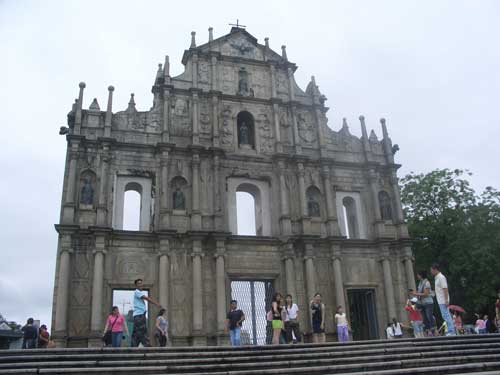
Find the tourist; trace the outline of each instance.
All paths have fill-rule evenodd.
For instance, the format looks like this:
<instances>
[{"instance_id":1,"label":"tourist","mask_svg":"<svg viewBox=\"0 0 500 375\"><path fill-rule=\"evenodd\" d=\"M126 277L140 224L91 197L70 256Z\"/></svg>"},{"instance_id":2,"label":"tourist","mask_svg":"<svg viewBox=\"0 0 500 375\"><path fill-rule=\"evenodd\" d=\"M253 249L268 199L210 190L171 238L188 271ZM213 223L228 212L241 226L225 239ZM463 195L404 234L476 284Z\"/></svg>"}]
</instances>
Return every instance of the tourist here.
<instances>
[{"instance_id":1,"label":"tourist","mask_svg":"<svg viewBox=\"0 0 500 375\"><path fill-rule=\"evenodd\" d=\"M50 336L48 332L47 328L48 327L44 324L40 326L38 338L38 348L48 348L50 340Z\"/></svg>"},{"instance_id":2,"label":"tourist","mask_svg":"<svg viewBox=\"0 0 500 375\"><path fill-rule=\"evenodd\" d=\"M386 330L387 339L391 339L390 340L394 339L394 328L392 323L388 323Z\"/></svg>"},{"instance_id":3,"label":"tourist","mask_svg":"<svg viewBox=\"0 0 500 375\"><path fill-rule=\"evenodd\" d=\"M115 348L121 347L122 338L124 338L124 331L127 335L129 334L128 329L124 316L120 314L118 306L113 306L112 310L107 319L104 330L104 336L103 340L106 346L110 345Z\"/></svg>"},{"instance_id":4,"label":"tourist","mask_svg":"<svg viewBox=\"0 0 500 375\"><path fill-rule=\"evenodd\" d=\"M343 310L342 306L338 306L336 312L335 316L335 320L337 328L338 340L340 342L349 342L350 337L349 334L349 327L345 312L343 312Z\"/></svg>"},{"instance_id":5,"label":"tourist","mask_svg":"<svg viewBox=\"0 0 500 375\"><path fill-rule=\"evenodd\" d=\"M321 302L321 293L316 293L310 303L311 315L312 331L312 335L313 343L323 343L326 341L324 325L325 313L325 305Z\"/></svg>"},{"instance_id":6,"label":"tourist","mask_svg":"<svg viewBox=\"0 0 500 375\"><path fill-rule=\"evenodd\" d=\"M273 296L271 309L272 313L272 327L273 331L272 344L275 345L280 345L280 339L284 325L283 323L285 319L285 314L284 309L282 305L282 295L279 293L275 293Z\"/></svg>"},{"instance_id":7,"label":"tourist","mask_svg":"<svg viewBox=\"0 0 500 375\"><path fill-rule=\"evenodd\" d=\"M397 318L393 318L392 321L392 325L394 333L394 337L395 339L399 339L403 337L402 325L395 319Z\"/></svg>"},{"instance_id":8,"label":"tourist","mask_svg":"<svg viewBox=\"0 0 500 375\"><path fill-rule=\"evenodd\" d=\"M484 320L480 317L480 315L476 313L475 316L476 316L475 329L475 333L478 334L484 334L486 329L486 325Z\"/></svg>"},{"instance_id":9,"label":"tourist","mask_svg":"<svg viewBox=\"0 0 500 375\"><path fill-rule=\"evenodd\" d=\"M422 315L425 332L427 336L433 336L434 332L434 319L433 314L434 302L432 296L431 285L427 277L427 273L425 270L417 271L417 278L419 281L417 291L413 292L413 296L417 296L418 300L416 304L416 308L420 311Z\"/></svg>"},{"instance_id":10,"label":"tourist","mask_svg":"<svg viewBox=\"0 0 500 375\"><path fill-rule=\"evenodd\" d=\"M464 334L464 331L463 324L461 316L459 312L455 311L453 314L453 320L457 334Z\"/></svg>"},{"instance_id":11,"label":"tourist","mask_svg":"<svg viewBox=\"0 0 500 375\"><path fill-rule=\"evenodd\" d=\"M160 304L150 297L148 297L147 292L143 291L143 279L136 279L134 283L136 287L134 294L133 313L134 325L132 336L131 345L133 347L137 347L141 344L146 347L150 346L147 329L147 316L146 301L151 303L161 309L162 307Z\"/></svg>"},{"instance_id":12,"label":"tourist","mask_svg":"<svg viewBox=\"0 0 500 375\"><path fill-rule=\"evenodd\" d=\"M500 291L499 289L497 296L497 300L495 306L496 326L499 333L500 333Z\"/></svg>"},{"instance_id":13,"label":"tourist","mask_svg":"<svg viewBox=\"0 0 500 375\"><path fill-rule=\"evenodd\" d=\"M414 336L415 338L419 338L424 337L423 332L423 321L421 313L417 310L416 305L418 301L418 297L414 297L407 300L406 307L405 305L405 310L409 313L409 317L411 324L413 328Z\"/></svg>"},{"instance_id":14,"label":"tourist","mask_svg":"<svg viewBox=\"0 0 500 375\"><path fill-rule=\"evenodd\" d=\"M288 294L285 298L285 311L286 315L285 322L285 327L286 337L287 343L294 343L301 342L301 337L299 321L299 309L297 305L293 301L292 295Z\"/></svg>"},{"instance_id":15,"label":"tourist","mask_svg":"<svg viewBox=\"0 0 500 375\"><path fill-rule=\"evenodd\" d=\"M158 313L155 326L156 328L155 333L155 337L157 346L161 347L165 347L167 345L168 337L168 321L166 315L166 309L162 308L161 308Z\"/></svg>"},{"instance_id":16,"label":"tourist","mask_svg":"<svg viewBox=\"0 0 500 375\"><path fill-rule=\"evenodd\" d=\"M231 300L230 305L230 309L228 313L226 319L226 331L229 331L230 337L231 345L236 347L241 345L241 330L242 324L245 319L245 315L244 315L243 311L237 308L237 300Z\"/></svg>"},{"instance_id":17,"label":"tourist","mask_svg":"<svg viewBox=\"0 0 500 375\"><path fill-rule=\"evenodd\" d=\"M489 319L489 317L488 315L484 315L483 319L485 323L485 332L483 332L487 334L493 332L492 329L492 323Z\"/></svg>"},{"instance_id":18,"label":"tourist","mask_svg":"<svg viewBox=\"0 0 500 375\"><path fill-rule=\"evenodd\" d=\"M38 334L38 330L37 329L34 325L34 320L33 318L29 318L26 325L22 327L23 337L22 349L33 349L37 347Z\"/></svg>"},{"instance_id":19,"label":"tourist","mask_svg":"<svg viewBox=\"0 0 500 375\"><path fill-rule=\"evenodd\" d=\"M446 335L448 336L456 334L455 327L448 308L450 301L448 286L446 277L440 272L440 268L439 264L435 263L431 267L431 272L435 279L435 292L438 305L441 313L442 319L446 321L447 325L447 331Z\"/></svg>"}]
</instances>

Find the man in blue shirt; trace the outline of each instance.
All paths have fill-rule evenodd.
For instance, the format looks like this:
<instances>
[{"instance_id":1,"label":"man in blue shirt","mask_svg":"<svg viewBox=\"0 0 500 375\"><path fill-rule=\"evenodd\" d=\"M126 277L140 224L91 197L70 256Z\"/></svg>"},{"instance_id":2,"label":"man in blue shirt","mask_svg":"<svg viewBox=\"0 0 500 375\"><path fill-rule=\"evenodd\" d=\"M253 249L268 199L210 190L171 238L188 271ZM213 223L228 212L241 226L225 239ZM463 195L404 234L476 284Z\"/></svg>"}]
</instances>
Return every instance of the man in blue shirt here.
<instances>
[{"instance_id":1,"label":"man in blue shirt","mask_svg":"<svg viewBox=\"0 0 500 375\"><path fill-rule=\"evenodd\" d=\"M147 292L143 290L143 279L136 279L134 283L136 287L134 294L133 313L134 327L132 335L131 346L136 348L141 342L143 346L148 347L150 346L147 329L146 306L146 301L151 303L160 308L162 308L160 304L156 301L150 297L148 297Z\"/></svg>"}]
</instances>

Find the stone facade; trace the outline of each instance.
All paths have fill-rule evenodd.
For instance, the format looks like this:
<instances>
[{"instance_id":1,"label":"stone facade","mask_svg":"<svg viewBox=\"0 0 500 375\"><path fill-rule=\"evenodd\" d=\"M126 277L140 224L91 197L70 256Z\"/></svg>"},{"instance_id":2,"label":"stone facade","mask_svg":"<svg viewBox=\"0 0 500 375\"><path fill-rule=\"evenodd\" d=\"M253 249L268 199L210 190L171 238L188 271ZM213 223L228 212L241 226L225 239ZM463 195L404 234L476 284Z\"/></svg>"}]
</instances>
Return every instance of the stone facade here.
<instances>
[{"instance_id":1,"label":"stone facade","mask_svg":"<svg viewBox=\"0 0 500 375\"><path fill-rule=\"evenodd\" d=\"M368 135L363 116L360 117L362 138L351 135L346 120L339 131L333 131L327 124L325 98L312 78L304 92L294 81L296 65L288 60L284 45L280 55L271 49L267 37L263 46L243 28L233 27L228 35L214 39L210 28L208 43L197 46L193 32L190 48L183 55L184 73L176 77L170 77L168 56L159 68L152 89L153 107L143 113L136 109L133 93L126 110L112 113L112 97L114 88L110 85L106 112L95 99L88 110L82 109L84 83L68 117L67 139L68 143L60 223L55 226L59 236L53 307L53 335L60 346L98 346L114 289L133 288L133 279L142 278L151 295L168 309L173 345L204 345L225 343L224 322L230 295L230 281L242 279L272 280L276 290L293 294L302 311L307 311L308 302L315 292L320 292L327 306L326 331L334 333L334 305L349 306L348 292L357 288L371 288L374 292L379 333L391 317L403 318L406 289L414 286L413 269L410 245L401 207L392 144L382 118L383 137L380 141L373 131ZM246 191L255 197L257 236L238 236L236 232L236 191ZM130 189L141 194L140 231L123 231L123 196ZM301 314L303 329L309 330L308 313Z\"/></svg>"}]
</instances>

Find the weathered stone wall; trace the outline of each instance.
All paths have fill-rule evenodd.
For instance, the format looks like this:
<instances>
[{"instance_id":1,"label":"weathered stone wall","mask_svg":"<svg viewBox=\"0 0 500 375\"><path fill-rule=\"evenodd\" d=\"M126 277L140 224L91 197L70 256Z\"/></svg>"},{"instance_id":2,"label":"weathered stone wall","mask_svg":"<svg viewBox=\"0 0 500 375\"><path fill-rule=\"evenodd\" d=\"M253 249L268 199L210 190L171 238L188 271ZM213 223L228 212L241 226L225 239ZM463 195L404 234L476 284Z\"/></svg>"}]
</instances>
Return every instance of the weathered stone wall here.
<instances>
[{"instance_id":1,"label":"weathered stone wall","mask_svg":"<svg viewBox=\"0 0 500 375\"><path fill-rule=\"evenodd\" d=\"M280 55L241 28L233 28L229 34L197 47L194 39L182 59L186 71L177 77L170 76L168 55L164 66L160 65L153 86L153 107L148 111L137 111L133 93L126 110L112 112L113 89L110 85L106 110L101 110L96 99L86 111L82 105L85 84L81 83L79 96L68 116L68 149L64 177L58 251L54 293L53 332L58 344L64 346L100 346L100 336L112 299L113 289L131 289L135 278L142 278L151 295L167 307L173 345L223 344L228 341L224 331L225 312L230 298L230 281L240 279L272 280L275 290L293 294L301 310L301 323L306 332L310 330L308 304L314 292L320 292L327 307L326 329L332 339L335 305L348 307L347 290L354 288L371 288L375 290L379 329L382 333L386 321L394 315L402 320L406 289L414 285L411 253L401 208L392 143L382 119L383 138L379 140L373 131L368 135L364 118L360 117L362 137L353 136L345 119L340 130L334 131L328 125L326 101L313 77L304 92L294 81L296 65L288 60L284 46ZM237 191L246 191L255 197L257 237L236 236L235 196ZM123 195L128 189L141 193L140 231L122 231ZM384 190L389 198L383 208L378 196ZM156 311L152 307L149 319L152 328Z\"/></svg>"}]
</instances>

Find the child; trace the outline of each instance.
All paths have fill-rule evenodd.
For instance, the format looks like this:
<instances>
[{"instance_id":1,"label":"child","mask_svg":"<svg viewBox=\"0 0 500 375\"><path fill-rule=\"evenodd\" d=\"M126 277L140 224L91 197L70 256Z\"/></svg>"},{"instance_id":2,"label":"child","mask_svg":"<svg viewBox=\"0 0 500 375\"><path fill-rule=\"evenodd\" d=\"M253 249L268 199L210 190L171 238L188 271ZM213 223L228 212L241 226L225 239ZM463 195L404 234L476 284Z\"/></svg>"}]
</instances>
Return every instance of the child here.
<instances>
[{"instance_id":1,"label":"child","mask_svg":"<svg viewBox=\"0 0 500 375\"><path fill-rule=\"evenodd\" d=\"M416 304L418 300L415 296L411 299L407 300L405 310L408 311L410 320L413 328L415 338L419 338L424 337L423 330L423 321L422 316L416 308Z\"/></svg>"},{"instance_id":2,"label":"child","mask_svg":"<svg viewBox=\"0 0 500 375\"><path fill-rule=\"evenodd\" d=\"M394 339L394 329L392 323L388 323L386 330L387 338L388 339Z\"/></svg>"},{"instance_id":3,"label":"child","mask_svg":"<svg viewBox=\"0 0 500 375\"><path fill-rule=\"evenodd\" d=\"M347 320L346 315L343 311L342 305L337 307L337 312L335 315L335 321L337 326L338 340L340 342L348 342L349 340L349 326Z\"/></svg>"}]
</instances>

